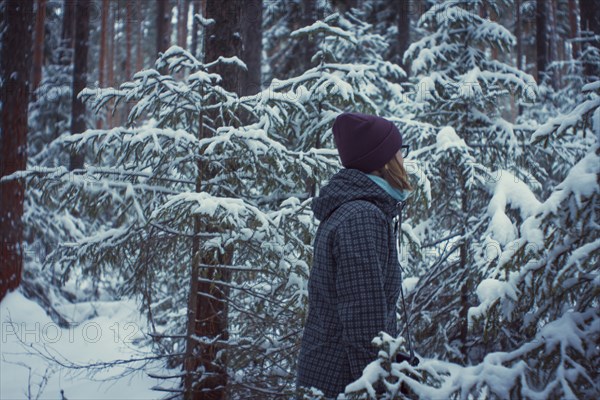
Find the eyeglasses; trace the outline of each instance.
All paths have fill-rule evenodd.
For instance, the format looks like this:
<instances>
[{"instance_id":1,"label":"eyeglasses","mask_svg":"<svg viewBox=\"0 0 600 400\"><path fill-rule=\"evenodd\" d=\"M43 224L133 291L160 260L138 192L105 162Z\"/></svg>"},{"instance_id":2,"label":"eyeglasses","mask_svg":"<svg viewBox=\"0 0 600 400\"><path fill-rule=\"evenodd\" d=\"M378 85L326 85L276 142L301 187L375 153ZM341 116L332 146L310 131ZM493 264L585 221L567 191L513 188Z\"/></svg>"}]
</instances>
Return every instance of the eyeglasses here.
<instances>
[{"instance_id":1,"label":"eyeglasses","mask_svg":"<svg viewBox=\"0 0 600 400\"><path fill-rule=\"evenodd\" d=\"M401 148L401 153L403 158L406 158L409 152L409 145L402 145Z\"/></svg>"}]
</instances>

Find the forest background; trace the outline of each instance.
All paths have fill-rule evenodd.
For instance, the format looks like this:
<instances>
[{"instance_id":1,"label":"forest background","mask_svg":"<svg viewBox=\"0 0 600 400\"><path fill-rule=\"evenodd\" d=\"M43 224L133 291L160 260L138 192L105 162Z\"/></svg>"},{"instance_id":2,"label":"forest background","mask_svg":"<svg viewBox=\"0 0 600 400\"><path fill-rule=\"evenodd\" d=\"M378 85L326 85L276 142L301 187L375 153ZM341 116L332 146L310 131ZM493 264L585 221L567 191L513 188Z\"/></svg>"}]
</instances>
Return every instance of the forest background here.
<instances>
[{"instance_id":1,"label":"forest background","mask_svg":"<svg viewBox=\"0 0 600 400\"><path fill-rule=\"evenodd\" d=\"M310 209L311 200L339 166L330 128L339 112L356 111L381 115L395 122L411 149L405 163L415 187L402 222L400 255L412 341L419 365L392 362L397 351L408 351L404 314L398 309L399 338L380 335L372 344L381 350L360 379L347 387L343 398L598 398L600 394L599 235L600 149L600 8L595 0L1 0L0 5L0 215L1 397L138 398L233 399L320 398L318 391L294 387L296 358L307 307L307 284L317 223ZM115 381L116 391L101 391L88 382Z\"/></svg>"}]
</instances>

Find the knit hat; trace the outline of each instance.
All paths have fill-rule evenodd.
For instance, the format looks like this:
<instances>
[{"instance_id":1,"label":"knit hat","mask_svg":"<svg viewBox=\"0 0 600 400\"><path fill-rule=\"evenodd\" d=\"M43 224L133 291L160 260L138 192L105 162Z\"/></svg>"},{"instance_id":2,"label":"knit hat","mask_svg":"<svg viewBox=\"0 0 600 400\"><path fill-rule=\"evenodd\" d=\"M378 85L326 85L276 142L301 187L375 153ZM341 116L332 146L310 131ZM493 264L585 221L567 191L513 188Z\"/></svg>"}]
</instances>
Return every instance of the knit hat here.
<instances>
[{"instance_id":1,"label":"knit hat","mask_svg":"<svg viewBox=\"0 0 600 400\"><path fill-rule=\"evenodd\" d=\"M381 117L358 113L343 113L338 115L333 125L334 140L344 167L355 169L368 173L380 169L402 148L402 137L396 126L391 122Z\"/></svg>"}]
</instances>

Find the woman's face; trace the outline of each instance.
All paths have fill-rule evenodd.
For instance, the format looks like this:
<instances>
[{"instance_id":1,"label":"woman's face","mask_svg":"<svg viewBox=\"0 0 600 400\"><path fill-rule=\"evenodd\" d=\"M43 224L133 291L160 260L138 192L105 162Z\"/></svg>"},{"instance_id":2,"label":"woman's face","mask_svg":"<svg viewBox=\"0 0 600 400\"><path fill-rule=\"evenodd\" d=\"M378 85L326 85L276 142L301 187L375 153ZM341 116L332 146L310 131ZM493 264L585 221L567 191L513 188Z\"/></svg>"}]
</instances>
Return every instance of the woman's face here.
<instances>
[{"instance_id":1,"label":"woman's face","mask_svg":"<svg viewBox=\"0 0 600 400\"><path fill-rule=\"evenodd\" d=\"M403 165L403 161L402 150L401 148L395 155L396 158L398 162L402 165Z\"/></svg>"}]
</instances>

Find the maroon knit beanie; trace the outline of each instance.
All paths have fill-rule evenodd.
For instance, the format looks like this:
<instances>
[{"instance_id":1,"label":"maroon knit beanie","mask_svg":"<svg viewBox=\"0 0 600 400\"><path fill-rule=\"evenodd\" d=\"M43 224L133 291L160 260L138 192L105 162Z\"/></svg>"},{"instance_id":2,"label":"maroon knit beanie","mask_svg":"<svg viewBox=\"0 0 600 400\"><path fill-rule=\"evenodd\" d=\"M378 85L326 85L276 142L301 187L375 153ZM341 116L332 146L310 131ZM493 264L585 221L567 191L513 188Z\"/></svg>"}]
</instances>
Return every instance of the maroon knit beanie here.
<instances>
[{"instance_id":1,"label":"maroon knit beanie","mask_svg":"<svg viewBox=\"0 0 600 400\"><path fill-rule=\"evenodd\" d=\"M334 140L344 167L361 170L362 172L369 173L383 167L387 162L393 158L397 151L401 149L402 139L400 132L393 123L381 117L358 113L343 113L338 115L333 125Z\"/></svg>"}]
</instances>

